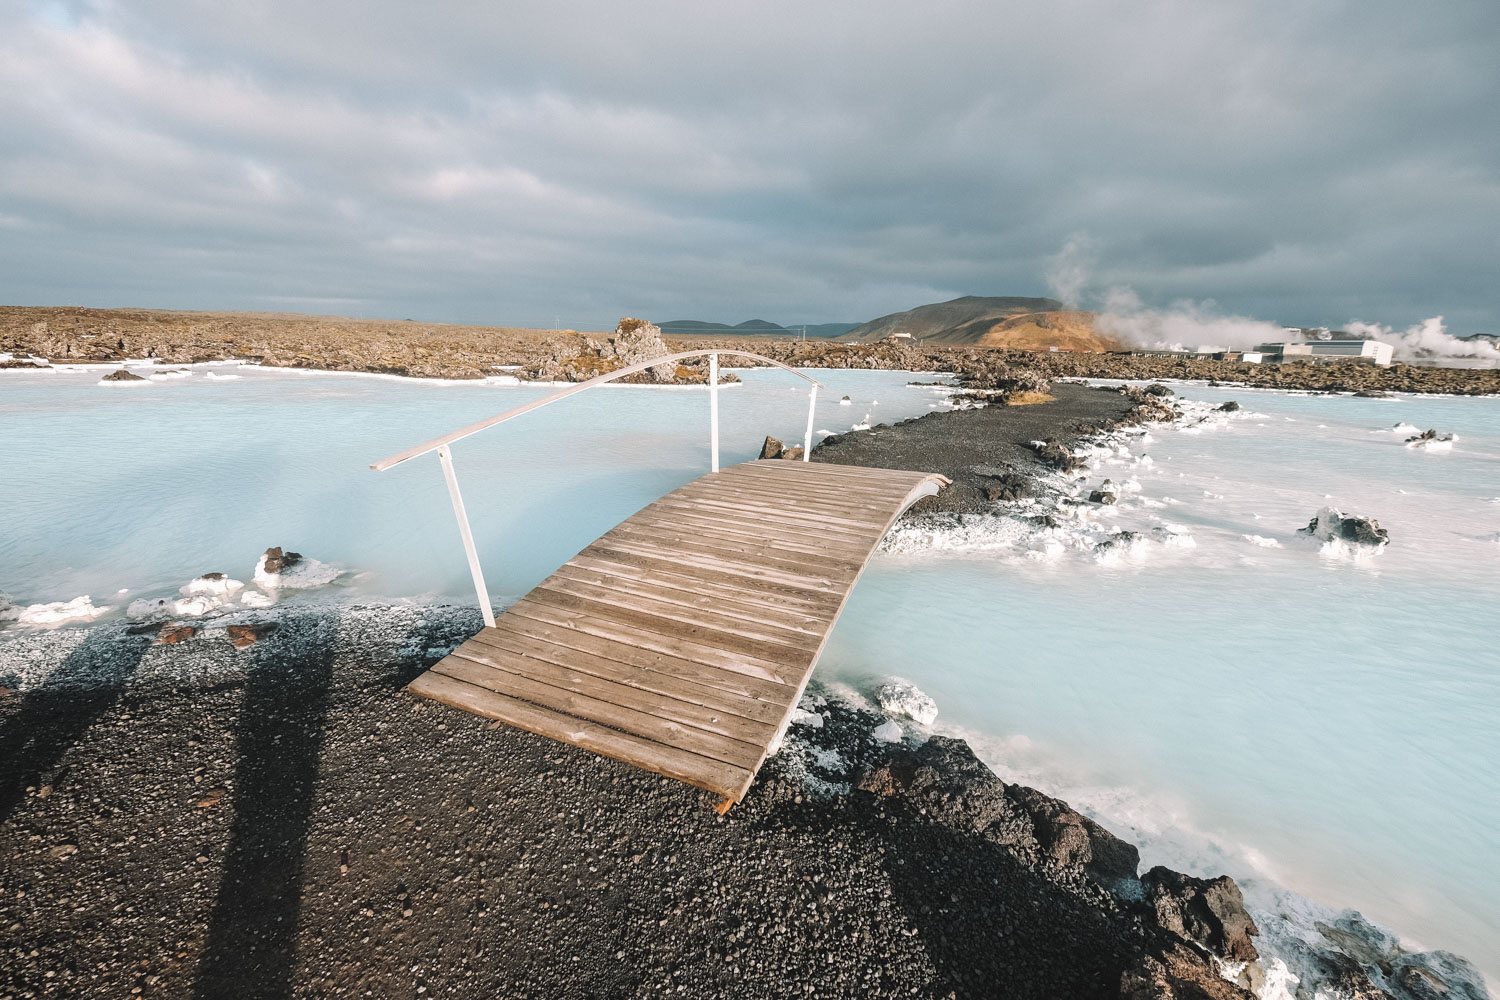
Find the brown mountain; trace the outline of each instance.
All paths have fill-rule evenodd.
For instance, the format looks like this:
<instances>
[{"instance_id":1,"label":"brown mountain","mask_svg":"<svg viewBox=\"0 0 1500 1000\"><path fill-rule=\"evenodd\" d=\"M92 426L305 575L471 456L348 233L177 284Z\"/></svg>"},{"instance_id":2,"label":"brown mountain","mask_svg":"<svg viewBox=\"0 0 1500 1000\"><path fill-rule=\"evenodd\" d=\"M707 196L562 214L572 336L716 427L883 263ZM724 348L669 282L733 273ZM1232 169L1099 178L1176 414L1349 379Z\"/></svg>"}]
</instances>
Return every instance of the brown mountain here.
<instances>
[{"instance_id":1,"label":"brown mountain","mask_svg":"<svg viewBox=\"0 0 1500 1000\"><path fill-rule=\"evenodd\" d=\"M1094 331L1091 313L1064 309L1062 303L1048 298L966 296L946 302L926 305L873 320L853 330L840 340L875 341L900 333L910 334L915 341L934 344L967 344L1025 350L1104 351L1119 348L1117 342Z\"/></svg>"}]
</instances>

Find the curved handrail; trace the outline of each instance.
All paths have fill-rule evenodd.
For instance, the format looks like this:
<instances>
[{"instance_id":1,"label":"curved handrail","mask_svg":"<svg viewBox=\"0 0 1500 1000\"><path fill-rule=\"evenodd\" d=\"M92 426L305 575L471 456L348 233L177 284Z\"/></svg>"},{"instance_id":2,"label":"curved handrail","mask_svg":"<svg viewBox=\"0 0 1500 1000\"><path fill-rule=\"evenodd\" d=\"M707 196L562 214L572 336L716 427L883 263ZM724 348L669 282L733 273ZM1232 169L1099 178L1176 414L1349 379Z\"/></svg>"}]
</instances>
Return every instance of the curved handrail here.
<instances>
[{"instance_id":1,"label":"curved handrail","mask_svg":"<svg viewBox=\"0 0 1500 1000\"><path fill-rule=\"evenodd\" d=\"M383 471L429 452L435 451L463 438L591 388L666 363L697 357L716 355L728 355L754 359L785 370L811 383L816 388L823 388L823 384L816 379L780 361L750 352L724 349L690 351L662 356L620 368L561 390L555 393L469 425L371 464L370 468L376 471Z\"/></svg>"}]
</instances>

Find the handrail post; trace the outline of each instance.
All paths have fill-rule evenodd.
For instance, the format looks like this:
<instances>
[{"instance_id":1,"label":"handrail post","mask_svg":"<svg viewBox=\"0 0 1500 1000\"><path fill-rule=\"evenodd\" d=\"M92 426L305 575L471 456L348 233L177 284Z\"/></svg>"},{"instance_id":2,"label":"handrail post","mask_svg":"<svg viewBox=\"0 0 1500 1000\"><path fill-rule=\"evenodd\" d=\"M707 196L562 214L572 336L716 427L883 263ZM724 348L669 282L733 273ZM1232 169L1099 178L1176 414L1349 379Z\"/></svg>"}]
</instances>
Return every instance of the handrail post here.
<instances>
[{"instance_id":1,"label":"handrail post","mask_svg":"<svg viewBox=\"0 0 1500 1000\"><path fill-rule=\"evenodd\" d=\"M710 425L711 443L711 472L720 472L719 436L718 388L719 378L718 352L709 354Z\"/></svg>"},{"instance_id":2,"label":"handrail post","mask_svg":"<svg viewBox=\"0 0 1500 1000\"><path fill-rule=\"evenodd\" d=\"M495 619L454 469L450 450L445 443L436 449L440 460L474 583L484 624L488 627L494 627Z\"/></svg>"},{"instance_id":3,"label":"handrail post","mask_svg":"<svg viewBox=\"0 0 1500 1000\"><path fill-rule=\"evenodd\" d=\"M806 462L810 461L811 444L815 414L815 408L818 386L816 382L810 387L808 416L805 430L802 461Z\"/></svg>"}]
</instances>

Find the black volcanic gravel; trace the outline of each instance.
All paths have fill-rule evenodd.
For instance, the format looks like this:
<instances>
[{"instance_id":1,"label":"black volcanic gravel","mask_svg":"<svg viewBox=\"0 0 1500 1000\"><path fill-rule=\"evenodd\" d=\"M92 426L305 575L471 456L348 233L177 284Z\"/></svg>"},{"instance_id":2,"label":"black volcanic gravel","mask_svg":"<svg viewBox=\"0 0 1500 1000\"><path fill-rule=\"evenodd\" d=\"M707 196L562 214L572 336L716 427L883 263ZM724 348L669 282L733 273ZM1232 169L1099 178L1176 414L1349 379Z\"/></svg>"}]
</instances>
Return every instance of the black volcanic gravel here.
<instances>
[{"instance_id":1,"label":"black volcanic gravel","mask_svg":"<svg viewBox=\"0 0 1500 1000\"><path fill-rule=\"evenodd\" d=\"M1068 441L1090 428L1122 416L1134 405L1117 391L1059 382L1052 387L1054 402L1015 407L992 405L976 410L939 411L892 425L883 425L826 439L813 449L811 461L941 473L954 481L952 486L912 507L913 515L938 512L977 513L994 509L985 491L1012 476L1027 480L1043 468L1028 442L1056 438Z\"/></svg>"}]
</instances>

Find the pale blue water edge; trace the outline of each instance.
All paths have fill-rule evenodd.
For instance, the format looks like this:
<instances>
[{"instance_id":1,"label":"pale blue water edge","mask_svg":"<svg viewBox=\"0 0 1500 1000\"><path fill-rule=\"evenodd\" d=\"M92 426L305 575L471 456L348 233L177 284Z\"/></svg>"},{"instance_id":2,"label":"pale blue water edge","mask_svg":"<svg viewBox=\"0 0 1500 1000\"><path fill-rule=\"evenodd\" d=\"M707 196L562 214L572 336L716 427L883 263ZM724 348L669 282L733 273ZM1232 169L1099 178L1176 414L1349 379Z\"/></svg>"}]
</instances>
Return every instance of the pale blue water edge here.
<instances>
[{"instance_id":1,"label":"pale blue water edge","mask_svg":"<svg viewBox=\"0 0 1500 1000\"><path fill-rule=\"evenodd\" d=\"M1109 515L1140 529L1163 517L1198 543L1192 548L1152 547L1118 566L1073 556L1038 562L1005 548L902 549L876 558L853 596L818 673L857 684L893 673L918 683L996 768L1071 799L1143 845L1146 861L1292 886L1325 903L1352 906L1420 943L1462 953L1496 977L1500 935L1500 662L1492 640L1500 573L1500 400L1408 397L1381 401L1181 386L1191 399L1238 399L1252 413L1207 433L1162 429L1092 477L1136 478L1142 489ZM209 569L246 579L264 547L281 543L350 570L349 598L467 598L468 578L435 457L375 475L369 461L550 390L247 371L239 381L209 381L201 371L185 381L100 387L95 373L0 376L0 587L24 604L92 595L99 605L167 593ZM589 392L454 446L457 465L496 600L517 596L618 520L707 468L707 398L703 390L625 389ZM804 384L784 373L757 371L722 396L726 462L752 457L765 432L798 441L805 417ZM869 412L877 422L926 412L943 398L898 372L817 372L829 385L814 426L842 433ZM1379 518L1393 535L1389 550L1372 560L1329 559L1294 534L1325 503ZM1416 453L1385 429L1399 420L1460 435L1452 453Z\"/></svg>"}]
</instances>

